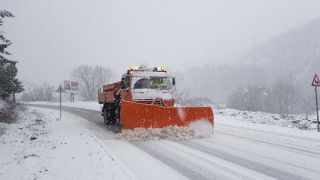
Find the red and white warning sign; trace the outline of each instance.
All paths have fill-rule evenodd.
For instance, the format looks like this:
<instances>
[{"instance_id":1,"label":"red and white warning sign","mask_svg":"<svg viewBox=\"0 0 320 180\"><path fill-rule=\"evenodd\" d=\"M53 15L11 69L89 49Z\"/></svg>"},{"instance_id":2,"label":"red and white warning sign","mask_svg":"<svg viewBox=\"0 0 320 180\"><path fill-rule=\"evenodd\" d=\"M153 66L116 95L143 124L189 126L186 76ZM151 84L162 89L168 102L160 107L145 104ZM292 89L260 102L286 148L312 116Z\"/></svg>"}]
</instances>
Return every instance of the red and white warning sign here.
<instances>
[{"instance_id":1,"label":"red and white warning sign","mask_svg":"<svg viewBox=\"0 0 320 180\"><path fill-rule=\"evenodd\" d=\"M320 86L320 82L318 77L316 73L315 75L312 83L312 86Z\"/></svg>"}]
</instances>

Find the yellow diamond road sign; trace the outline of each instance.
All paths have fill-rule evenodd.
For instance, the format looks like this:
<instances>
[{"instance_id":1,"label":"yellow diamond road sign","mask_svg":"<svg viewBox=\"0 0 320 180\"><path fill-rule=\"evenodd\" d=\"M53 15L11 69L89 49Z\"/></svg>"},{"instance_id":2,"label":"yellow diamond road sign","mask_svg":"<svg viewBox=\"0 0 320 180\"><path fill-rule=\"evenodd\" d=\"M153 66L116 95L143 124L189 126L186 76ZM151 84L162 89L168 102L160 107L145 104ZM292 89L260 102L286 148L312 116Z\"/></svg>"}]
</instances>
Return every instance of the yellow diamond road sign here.
<instances>
[{"instance_id":1,"label":"yellow diamond road sign","mask_svg":"<svg viewBox=\"0 0 320 180\"><path fill-rule=\"evenodd\" d=\"M315 75L312 83L312 86L320 86L320 82L318 77L316 73Z\"/></svg>"}]
</instances>

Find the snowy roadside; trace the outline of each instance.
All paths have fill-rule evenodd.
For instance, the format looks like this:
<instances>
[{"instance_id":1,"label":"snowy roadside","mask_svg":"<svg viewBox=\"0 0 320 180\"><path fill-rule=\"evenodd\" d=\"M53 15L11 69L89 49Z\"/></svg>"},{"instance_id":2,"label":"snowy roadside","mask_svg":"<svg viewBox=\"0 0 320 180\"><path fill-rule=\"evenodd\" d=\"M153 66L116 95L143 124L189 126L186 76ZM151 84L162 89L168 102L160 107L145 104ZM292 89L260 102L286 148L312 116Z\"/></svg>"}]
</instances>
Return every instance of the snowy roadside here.
<instances>
[{"instance_id":1,"label":"snowy roadside","mask_svg":"<svg viewBox=\"0 0 320 180\"><path fill-rule=\"evenodd\" d=\"M261 112L257 112L243 111L231 109L214 109L215 123L220 124L220 123L227 124L231 125L237 123L238 120L240 124L246 124L244 123L253 124L270 125L272 126L285 127L293 129L306 130L316 131L317 129L316 114L310 115L295 115L273 114ZM62 105L66 107L73 107L101 111L100 105L96 102L87 102L80 101L73 103L67 102L63 102ZM59 103L55 102L29 102L26 104L37 104L46 105L59 106Z\"/></svg>"},{"instance_id":2,"label":"snowy roadside","mask_svg":"<svg viewBox=\"0 0 320 180\"><path fill-rule=\"evenodd\" d=\"M21 113L21 116L17 122L13 124L0 123L0 129L2 129L2 133L0 133L0 179L133 179L135 178L117 158L112 156L112 152L102 145L97 138L78 123L76 117L72 115L66 115L60 120L56 118L59 117L58 111L38 108L34 107L30 107L25 112Z\"/></svg>"},{"instance_id":3,"label":"snowy roadside","mask_svg":"<svg viewBox=\"0 0 320 180\"><path fill-rule=\"evenodd\" d=\"M311 131L317 131L317 121L316 114L310 115L291 115L277 114L273 114L261 112L257 112L243 111L231 109L220 109L215 111L215 118L218 119L219 123L226 124L245 124L251 126L250 124L255 124L266 125L265 127L273 126L274 127L281 127L295 129ZM237 122L234 121L239 121Z\"/></svg>"}]
</instances>

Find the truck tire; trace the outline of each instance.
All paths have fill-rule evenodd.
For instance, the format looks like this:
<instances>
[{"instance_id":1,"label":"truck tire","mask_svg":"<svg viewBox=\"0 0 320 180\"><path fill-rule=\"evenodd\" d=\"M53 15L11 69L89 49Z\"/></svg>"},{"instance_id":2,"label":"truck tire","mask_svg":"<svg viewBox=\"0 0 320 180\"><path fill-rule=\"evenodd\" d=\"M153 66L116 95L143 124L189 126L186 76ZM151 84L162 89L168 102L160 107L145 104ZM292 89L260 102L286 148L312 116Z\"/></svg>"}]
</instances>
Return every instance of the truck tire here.
<instances>
[{"instance_id":1,"label":"truck tire","mask_svg":"<svg viewBox=\"0 0 320 180\"><path fill-rule=\"evenodd\" d=\"M114 125L116 122L115 109L115 105L110 103L106 103L103 108L103 115L104 121L106 125Z\"/></svg>"}]
</instances>

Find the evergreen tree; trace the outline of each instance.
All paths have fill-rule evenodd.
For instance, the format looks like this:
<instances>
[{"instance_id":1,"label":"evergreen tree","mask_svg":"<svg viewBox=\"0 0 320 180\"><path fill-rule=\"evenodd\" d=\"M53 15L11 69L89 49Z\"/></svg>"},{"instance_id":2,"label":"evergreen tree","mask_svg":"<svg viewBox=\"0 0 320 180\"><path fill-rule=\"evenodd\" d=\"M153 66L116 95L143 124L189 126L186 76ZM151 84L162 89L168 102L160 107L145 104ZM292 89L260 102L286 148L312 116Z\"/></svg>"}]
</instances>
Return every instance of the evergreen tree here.
<instances>
[{"instance_id":1,"label":"evergreen tree","mask_svg":"<svg viewBox=\"0 0 320 180\"><path fill-rule=\"evenodd\" d=\"M10 55L10 53L4 50L6 49L6 48L12 44L10 40L7 40L4 36L2 31L0 31L0 60L3 61L7 60L4 56L3 58L4 53L6 55ZM15 17L9 12L4 10L0 10L0 26L4 25L3 24L3 18L8 17Z\"/></svg>"},{"instance_id":2,"label":"evergreen tree","mask_svg":"<svg viewBox=\"0 0 320 180\"><path fill-rule=\"evenodd\" d=\"M12 44L10 40L8 40L4 37L4 33L0 30L0 98L3 99L7 98L11 95L13 95L13 99L15 102L15 93L23 92L23 88L22 84L16 77L18 71L16 67L16 61L12 61L6 58L5 55L10 55L10 53L5 50L8 47ZM15 17L9 12L4 10L0 10L0 26L2 26L3 22L3 18L8 17Z\"/></svg>"}]
</instances>

